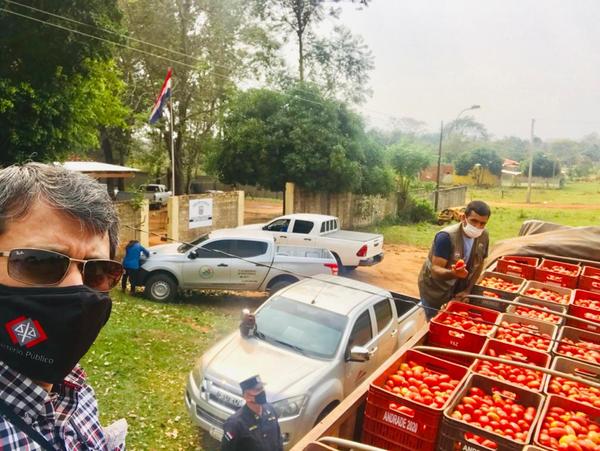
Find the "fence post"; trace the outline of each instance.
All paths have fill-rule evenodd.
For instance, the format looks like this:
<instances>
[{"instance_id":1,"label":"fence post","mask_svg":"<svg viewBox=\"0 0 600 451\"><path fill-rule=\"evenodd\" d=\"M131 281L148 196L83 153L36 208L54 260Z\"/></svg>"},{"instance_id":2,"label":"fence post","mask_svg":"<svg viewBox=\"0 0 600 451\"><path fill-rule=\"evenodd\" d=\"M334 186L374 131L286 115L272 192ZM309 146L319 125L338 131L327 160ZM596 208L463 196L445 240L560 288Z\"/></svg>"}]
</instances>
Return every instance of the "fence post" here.
<instances>
[{"instance_id":1,"label":"fence post","mask_svg":"<svg viewBox=\"0 0 600 451\"><path fill-rule=\"evenodd\" d=\"M171 196L168 200L167 210L168 218L167 236L171 239L177 241L179 240L179 196Z\"/></svg>"},{"instance_id":2,"label":"fence post","mask_svg":"<svg viewBox=\"0 0 600 451\"><path fill-rule=\"evenodd\" d=\"M294 192L295 188L295 184L291 182L286 182L285 189L285 209L284 214L290 214L294 213L294 200L295 194Z\"/></svg>"},{"instance_id":3,"label":"fence post","mask_svg":"<svg viewBox=\"0 0 600 451\"><path fill-rule=\"evenodd\" d=\"M139 235L139 240L142 246L147 247L149 246L149 226L150 222L149 211L149 199L144 199L140 208L139 213L140 226L139 227L140 230Z\"/></svg>"},{"instance_id":4,"label":"fence post","mask_svg":"<svg viewBox=\"0 0 600 451\"><path fill-rule=\"evenodd\" d=\"M242 226L244 225L245 213L245 192L243 191L237 191L238 196L237 217L237 227Z\"/></svg>"}]
</instances>

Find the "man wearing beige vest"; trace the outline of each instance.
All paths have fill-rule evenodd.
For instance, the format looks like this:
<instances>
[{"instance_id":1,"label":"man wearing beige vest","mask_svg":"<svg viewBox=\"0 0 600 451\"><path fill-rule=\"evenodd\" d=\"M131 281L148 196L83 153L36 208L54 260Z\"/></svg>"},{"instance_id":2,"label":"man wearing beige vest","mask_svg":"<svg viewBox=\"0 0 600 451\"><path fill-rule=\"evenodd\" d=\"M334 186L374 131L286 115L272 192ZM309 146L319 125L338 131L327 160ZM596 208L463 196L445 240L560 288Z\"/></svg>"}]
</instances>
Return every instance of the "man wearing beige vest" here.
<instances>
[{"instance_id":1,"label":"man wearing beige vest","mask_svg":"<svg viewBox=\"0 0 600 451\"><path fill-rule=\"evenodd\" d=\"M469 293L482 272L484 261L488 254L489 238L488 233L485 228L491 214L490 208L485 202L476 200L468 203L460 223L448 226L436 234L429 254L421 269L418 282L421 302L425 308L427 316L430 320L442 305L454 298L460 298ZM457 264L461 259L464 263Z\"/></svg>"}]
</instances>

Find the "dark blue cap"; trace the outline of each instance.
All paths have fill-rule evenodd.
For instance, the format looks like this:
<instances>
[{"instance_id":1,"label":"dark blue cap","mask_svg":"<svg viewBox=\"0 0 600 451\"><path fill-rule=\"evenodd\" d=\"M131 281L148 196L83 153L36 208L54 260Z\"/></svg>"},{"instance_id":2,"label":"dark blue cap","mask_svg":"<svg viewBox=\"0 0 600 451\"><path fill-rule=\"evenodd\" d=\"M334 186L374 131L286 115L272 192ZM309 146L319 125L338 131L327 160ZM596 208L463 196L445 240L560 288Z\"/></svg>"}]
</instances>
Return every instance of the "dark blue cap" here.
<instances>
[{"instance_id":1,"label":"dark blue cap","mask_svg":"<svg viewBox=\"0 0 600 451\"><path fill-rule=\"evenodd\" d=\"M245 380L240 383L240 386L243 392L247 390L255 388L263 385L262 381L259 375L255 375Z\"/></svg>"}]
</instances>

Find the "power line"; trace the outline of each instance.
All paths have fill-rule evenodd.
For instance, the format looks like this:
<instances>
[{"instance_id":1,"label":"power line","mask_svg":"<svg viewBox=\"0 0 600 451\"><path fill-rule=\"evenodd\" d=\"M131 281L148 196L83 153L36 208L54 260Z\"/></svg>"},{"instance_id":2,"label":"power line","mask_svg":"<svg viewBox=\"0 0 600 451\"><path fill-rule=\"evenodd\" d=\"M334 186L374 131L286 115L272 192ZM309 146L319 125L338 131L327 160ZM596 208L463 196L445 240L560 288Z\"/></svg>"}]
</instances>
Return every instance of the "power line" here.
<instances>
[{"instance_id":1,"label":"power line","mask_svg":"<svg viewBox=\"0 0 600 451\"><path fill-rule=\"evenodd\" d=\"M174 64L193 69L197 69L197 67L184 62L136 48L119 42L97 36L41 19L4 8L0 8L0 10L23 18L31 20L66 31L75 33L90 38L95 39L146 55L164 60ZM172 53L178 54L187 58L203 62L201 58L171 49L146 41L135 38L107 29L99 27L56 14L37 8L32 7L10 0L3 1L31 9L44 14L75 23L93 28L97 30L112 34ZM298 99L310 103L318 105L326 105L322 102L313 100L279 91L275 91L280 94ZM210 73L229 82L229 78L214 71ZM217 64L212 64L216 67L219 67L233 72L234 68ZM394 117L386 113L369 110L374 113L387 117ZM311 92L300 88L296 88L301 92L307 93Z\"/></svg>"}]
</instances>

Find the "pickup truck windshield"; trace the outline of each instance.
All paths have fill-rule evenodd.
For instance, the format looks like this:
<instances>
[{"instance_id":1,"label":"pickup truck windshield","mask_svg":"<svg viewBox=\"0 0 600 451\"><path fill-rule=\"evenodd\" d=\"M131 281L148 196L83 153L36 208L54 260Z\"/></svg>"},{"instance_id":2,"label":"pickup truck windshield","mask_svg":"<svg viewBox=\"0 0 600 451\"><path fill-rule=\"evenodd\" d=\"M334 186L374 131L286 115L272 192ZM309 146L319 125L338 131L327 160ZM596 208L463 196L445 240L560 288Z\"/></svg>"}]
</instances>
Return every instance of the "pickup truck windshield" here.
<instances>
[{"instance_id":1,"label":"pickup truck windshield","mask_svg":"<svg viewBox=\"0 0 600 451\"><path fill-rule=\"evenodd\" d=\"M324 310L305 303L298 302L279 296L274 298L257 313L256 318L258 337L272 343L277 346L290 348L300 353L320 358L331 358L335 355L347 323L347 319L345 316Z\"/></svg>"},{"instance_id":2,"label":"pickup truck windshield","mask_svg":"<svg viewBox=\"0 0 600 451\"><path fill-rule=\"evenodd\" d=\"M180 253L184 253L191 249L193 247L199 244L208 239L209 235L210 234L205 234L198 237L192 241L188 243L184 243L179 246L178 245L177 251Z\"/></svg>"}]
</instances>

